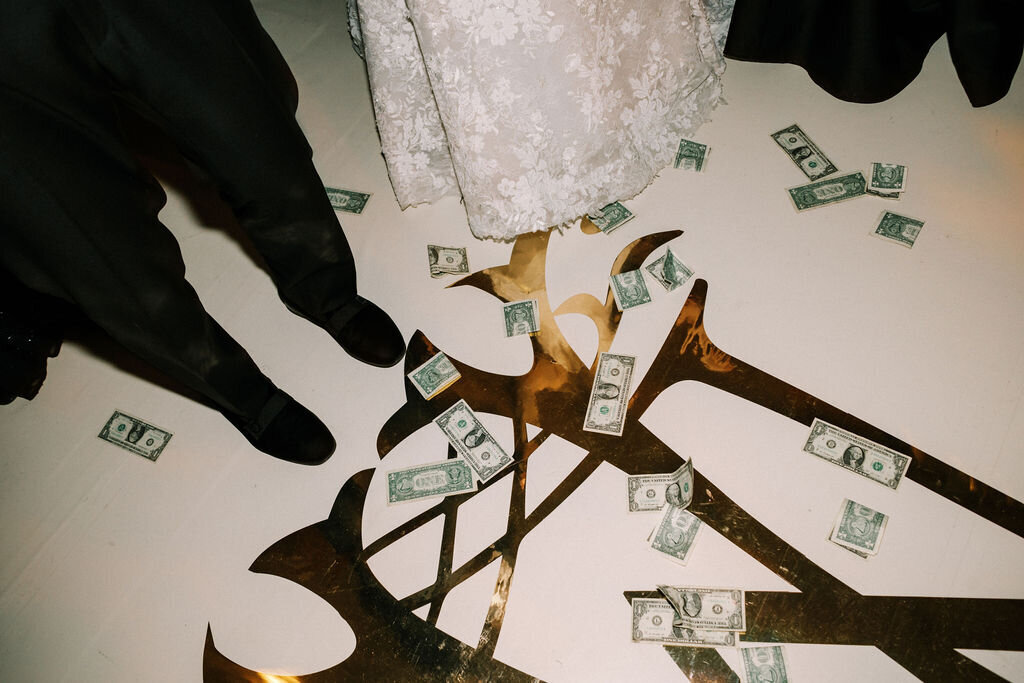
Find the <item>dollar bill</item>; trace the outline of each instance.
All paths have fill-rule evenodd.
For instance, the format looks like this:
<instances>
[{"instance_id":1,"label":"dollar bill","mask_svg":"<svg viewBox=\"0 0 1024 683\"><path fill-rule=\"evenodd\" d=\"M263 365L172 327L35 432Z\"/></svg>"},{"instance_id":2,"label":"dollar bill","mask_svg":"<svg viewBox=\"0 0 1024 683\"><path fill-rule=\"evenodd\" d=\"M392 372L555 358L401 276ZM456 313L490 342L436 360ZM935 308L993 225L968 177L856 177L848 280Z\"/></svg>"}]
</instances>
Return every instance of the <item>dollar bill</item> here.
<instances>
[{"instance_id":1,"label":"dollar bill","mask_svg":"<svg viewBox=\"0 0 1024 683\"><path fill-rule=\"evenodd\" d=\"M470 273L467 253L467 249L462 247L449 247L433 245L427 245L429 271L432 278L438 278L450 274Z\"/></svg>"},{"instance_id":2,"label":"dollar bill","mask_svg":"<svg viewBox=\"0 0 1024 683\"><path fill-rule=\"evenodd\" d=\"M631 602L632 614L632 641L639 643L645 642L696 647L735 647L738 643L738 634L730 631L692 629L674 625L675 610L667 600L656 598L633 598Z\"/></svg>"},{"instance_id":3,"label":"dollar bill","mask_svg":"<svg viewBox=\"0 0 1024 683\"><path fill-rule=\"evenodd\" d=\"M830 541L843 547L871 555L877 554L879 545L888 520L887 515L845 498L829 537Z\"/></svg>"},{"instance_id":4,"label":"dollar bill","mask_svg":"<svg viewBox=\"0 0 1024 683\"><path fill-rule=\"evenodd\" d=\"M924 221L886 211L882 215L873 234L883 238L897 243L908 248L912 248L924 225Z\"/></svg>"},{"instance_id":5,"label":"dollar bill","mask_svg":"<svg viewBox=\"0 0 1024 683\"><path fill-rule=\"evenodd\" d=\"M789 683L783 655L783 648L778 646L744 648L742 651L743 662L747 683Z\"/></svg>"},{"instance_id":6,"label":"dollar bill","mask_svg":"<svg viewBox=\"0 0 1024 683\"><path fill-rule=\"evenodd\" d=\"M666 504L664 513L658 525L654 530L649 541L650 547L663 556L685 565L694 546L694 542L701 525L699 518L682 508Z\"/></svg>"},{"instance_id":7,"label":"dollar bill","mask_svg":"<svg viewBox=\"0 0 1024 683\"><path fill-rule=\"evenodd\" d=\"M98 437L131 452L142 456L155 462L173 435L169 432L116 410L103 427Z\"/></svg>"},{"instance_id":8,"label":"dollar bill","mask_svg":"<svg viewBox=\"0 0 1024 683\"><path fill-rule=\"evenodd\" d=\"M694 271L681 262L669 248L664 254L646 267L647 271L668 291L672 291L686 283L692 276Z\"/></svg>"},{"instance_id":9,"label":"dollar bill","mask_svg":"<svg viewBox=\"0 0 1024 683\"><path fill-rule=\"evenodd\" d=\"M791 199L797 211L802 211L866 195L866 182L862 173L858 171L787 189Z\"/></svg>"},{"instance_id":10,"label":"dollar bill","mask_svg":"<svg viewBox=\"0 0 1024 683\"><path fill-rule=\"evenodd\" d=\"M628 309L648 303L652 300L641 271L637 269L610 276L611 287L614 299L620 310L624 311Z\"/></svg>"},{"instance_id":11,"label":"dollar bill","mask_svg":"<svg viewBox=\"0 0 1024 683\"><path fill-rule=\"evenodd\" d=\"M424 398L429 400L460 378L460 374L444 353L439 352L407 375L413 385Z\"/></svg>"},{"instance_id":12,"label":"dollar bill","mask_svg":"<svg viewBox=\"0 0 1024 683\"><path fill-rule=\"evenodd\" d=\"M674 160L673 168L682 168L699 172L703 170L710 153L710 151L707 145L685 139L681 139Z\"/></svg>"},{"instance_id":13,"label":"dollar bill","mask_svg":"<svg viewBox=\"0 0 1024 683\"><path fill-rule=\"evenodd\" d=\"M910 464L910 458L888 448L816 418L812 423L810 433L804 445L803 450L894 490L898 488Z\"/></svg>"},{"instance_id":14,"label":"dollar bill","mask_svg":"<svg viewBox=\"0 0 1024 683\"><path fill-rule=\"evenodd\" d=\"M387 472L388 505L428 498L442 497L476 490L476 485L471 468L460 457L439 462L415 466L393 471Z\"/></svg>"},{"instance_id":15,"label":"dollar bill","mask_svg":"<svg viewBox=\"0 0 1024 683\"><path fill-rule=\"evenodd\" d=\"M634 356L614 354L601 352L596 370L583 427L584 431L603 433L621 436L624 428L626 410L631 380L636 360Z\"/></svg>"},{"instance_id":16,"label":"dollar bill","mask_svg":"<svg viewBox=\"0 0 1024 683\"><path fill-rule=\"evenodd\" d=\"M509 337L525 334L535 334L540 330L539 302L535 299L528 300L505 303L503 307L503 312L505 324L505 335Z\"/></svg>"},{"instance_id":17,"label":"dollar bill","mask_svg":"<svg viewBox=\"0 0 1024 683\"><path fill-rule=\"evenodd\" d=\"M652 512L662 510L667 503L676 507L686 507L691 503L693 492L693 467L690 459L672 473L632 475L627 476L628 508L630 512Z\"/></svg>"},{"instance_id":18,"label":"dollar bill","mask_svg":"<svg viewBox=\"0 0 1024 683\"><path fill-rule=\"evenodd\" d=\"M588 217L593 224L600 230L605 233L610 233L633 218L634 214L618 201L616 201L604 207L595 215L590 214Z\"/></svg>"},{"instance_id":19,"label":"dollar bill","mask_svg":"<svg viewBox=\"0 0 1024 683\"><path fill-rule=\"evenodd\" d=\"M790 156L792 161L796 164L809 180L818 180L839 170L797 124L793 125L771 134L772 139Z\"/></svg>"},{"instance_id":20,"label":"dollar bill","mask_svg":"<svg viewBox=\"0 0 1024 683\"><path fill-rule=\"evenodd\" d=\"M729 589L698 587L683 587L659 585L658 589L676 611L673 625L698 630L746 631L744 590L736 589Z\"/></svg>"},{"instance_id":21,"label":"dollar bill","mask_svg":"<svg viewBox=\"0 0 1024 683\"><path fill-rule=\"evenodd\" d=\"M435 419L435 423L440 427L456 450L473 469L482 483L491 479L512 462L512 458L502 448L478 419L465 401L461 400Z\"/></svg>"},{"instance_id":22,"label":"dollar bill","mask_svg":"<svg viewBox=\"0 0 1024 683\"><path fill-rule=\"evenodd\" d=\"M868 183L868 189L885 192L894 192L899 193L905 191L906 187L907 169L904 165L873 162Z\"/></svg>"},{"instance_id":23,"label":"dollar bill","mask_svg":"<svg viewBox=\"0 0 1024 683\"><path fill-rule=\"evenodd\" d=\"M338 188L324 187L332 206L336 210L357 214L361 214L372 194Z\"/></svg>"}]
</instances>

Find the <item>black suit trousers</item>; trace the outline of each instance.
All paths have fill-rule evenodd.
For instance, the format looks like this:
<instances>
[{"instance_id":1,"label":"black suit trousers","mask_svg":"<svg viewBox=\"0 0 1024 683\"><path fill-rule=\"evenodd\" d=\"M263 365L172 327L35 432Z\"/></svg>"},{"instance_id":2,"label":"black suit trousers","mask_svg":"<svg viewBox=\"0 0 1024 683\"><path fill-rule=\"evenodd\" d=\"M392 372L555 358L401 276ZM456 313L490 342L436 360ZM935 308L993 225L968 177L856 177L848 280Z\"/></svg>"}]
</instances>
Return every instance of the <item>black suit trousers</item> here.
<instances>
[{"instance_id":1,"label":"black suit trousers","mask_svg":"<svg viewBox=\"0 0 1024 683\"><path fill-rule=\"evenodd\" d=\"M30 288L69 300L115 339L155 366L237 415L255 415L273 387L242 347L207 314L193 288L187 283L180 248L156 216L167 198L159 185L136 161L119 129L116 104L125 102L162 128L188 159L214 181L269 270L281 296L297 309L312 317L331 312L356 294L353 256L311 160L311 150L296 121L297 92L290 71L247 0L0 0L0 265Z\"/></svg>"}]
</instances>

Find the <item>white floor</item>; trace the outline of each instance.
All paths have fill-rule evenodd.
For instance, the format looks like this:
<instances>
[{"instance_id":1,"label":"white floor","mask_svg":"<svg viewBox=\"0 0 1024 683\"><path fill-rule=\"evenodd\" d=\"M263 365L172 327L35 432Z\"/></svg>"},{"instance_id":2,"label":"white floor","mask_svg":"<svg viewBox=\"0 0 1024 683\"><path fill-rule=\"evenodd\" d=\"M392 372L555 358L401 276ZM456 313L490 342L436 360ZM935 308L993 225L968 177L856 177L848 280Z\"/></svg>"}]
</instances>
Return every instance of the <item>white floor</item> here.
<instances>
[{"instance_id":1,"label":"white floor","mask_svg":"<svg viewBox=\"0 0 1024 683\"><path fill-rule=\"evenodd\" d=\"M555 234L550 243L548 279L552 308L579 291L604 297L610 265L623 246L646 233L685 229L671 246L710 286L705 324L719 347L851 413L1020 500L1024 495L1024 88L1021 76L1005 100L972 110L955 76L944 38L932 51L919 78L888 103L866 106L841 102L820 91L799 67L729 62L724 88L728 101L696 137L713 149L705 174L668 169L641 195L625 202L637 217L613 235ZM208 624L222 653L251 670L299 675L332 667L357 647L352 629L320 598L283 579L246 571L262 550L291 532L325 518L342 484L357 470L443 459L444 437L424 431L380 462L376 450L377 431L404 401L403 367L380 370L352 361L323 332L285 311L266 276L224 232L204 223L174 191L161 217L179 238L191 280L211 313L245 346L268 375L324 419L340 442L336 456L318 469L289 465L255 451L214 411L117 367L78 344L66 343L37 399L0 407L0 681L199 681ZM679 384L665 391L642 421L746 509L819 565L863 594L1024 598L1024 541L908 481L895 494L802 454L806 427L703 385ZM452 199L401 212L396 205L380 152L362 63L352 51L340 5L326 0L261 0L257 10L296 73L301 97L299 116L325 184L374 193L363 215L340 215L356 254L362 293L390 311L407 337L419 330L450 355L491 373L522 374L533 361L526 337L505 339L493 298L428 277L426 243L467 246L473 270L506 263L512 246L473 239L460 204ZM550 681L682 680L682 674L659 647L631 644L625 590L652 590L656 584L731 585L749 590L788 590L788 584L714 532L705 530L686 568L652 556L642 542L655 520L625 514L623 472L605 465L523 543L496 659ZM910 168L908 191L899 203L869 197L797 215L784 191L803 179L768 133L799 123L842 169L865 169L874 161L902 162ZM786 655L792 681L915 680L876 648L788 644ZM866 563L825 541L841 498L850 497L891 514L880 555ZM614 348L636 354L645 372L687 295L679 290L626 314ZM408 540L370 565L398 598L433 581L438 539L437 530ZM95 438L115 408L150 421L175 435L156 463ZM494 581L494 564L454 593L438 626L475 647ZM495 486L461 519L455 561L472 555L502 533L509 486ZM885 208L926 220L912 250L869 235ZM382 499L369 501L363 533L371 540L421 509L386 508ZM1024 652L966 653L1010 680L1024 681ZM575 316L562 317L563 332L587 363L596 351L596 334ZM535 473L546 491L580 455L552 440L549 469ZM722 650L726 662L739 667L738 653Z\"/></svg>"}]
</instances>

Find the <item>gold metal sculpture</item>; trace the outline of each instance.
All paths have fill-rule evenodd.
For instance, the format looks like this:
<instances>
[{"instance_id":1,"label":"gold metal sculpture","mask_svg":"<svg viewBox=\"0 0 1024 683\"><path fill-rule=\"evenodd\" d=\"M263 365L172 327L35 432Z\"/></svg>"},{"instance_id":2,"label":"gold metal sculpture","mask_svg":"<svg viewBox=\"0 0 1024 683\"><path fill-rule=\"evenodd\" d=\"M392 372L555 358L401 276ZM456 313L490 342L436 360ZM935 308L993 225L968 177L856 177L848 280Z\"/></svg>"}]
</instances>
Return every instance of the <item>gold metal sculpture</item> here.
<instances>
[{"instance_id":1,"label":"gold metal sculpture","mask_svg":"<svg viewBox=\"0 0 1024 683\"><path fill-rule=\"evenodd\" d=\"M576 313L588 316L598 328L598 352L609 350L621 318L609 291L603 303L589 294L573 296L552 313L546 294L545 266L549 232L518 237L508 264L471 274L452 286L475 286L505 302L537 298L541 317L541 331L533 338L534 364L526 374L516 377L487 373L450 358L463 378L429 402L406 381L406 401L383 426L377 439L380 457L462 398L477 411L510 417L514 426L514 469L507 532L457 568L452 561L459 507L476 493L448 497L364 547L361 536L362 513L373 470L360 471L345 483L328 519L287 536L260 555L250 570L285 577L320 595L349 623L358 638L354 654L333 668L293 679L305 682L365 680L526 681L531 676L493 659L521 541L606 461L630 474L674 471L682 459L641 424L639 419L662 391L681 381L699 381L760 405L807 425L816 417L913 457L907 478L1020 536L1024 535L1024 506L1018 501L886 433L727 354L710 341L702 324L708 284L698 279L653 364L629 402L626 427L620 438L581 430L596 363L587 368L560 333L554 315ZM1024 600L864 596L831 575L750 515L696 469L691 512L801 592L746 592L748 621L746 641L873 645L925 681L998 680L995 675L959 653L956 649L1024 650ZM440 516L445 522L435 583L399 600L382 587L366 564L372 556ZM443 601L452 589L496 560L501 562L490 606L477 646L471 647L435 628ZM579 446L588 453L530 514L525 513L526 476L531 455L552 433ZM738 677L714 649L668 647L664 649L692 681L737 681ZM206 681L267 681L266 675L240 667L219 653L208 631L204 663ZM652 251L682 233L671 231L642 237L627 246L613 263L612 274L638 268ZM415 368L438 351L420 332L411 339L405 369ZM429 605L425 621L411 612ZM626 599L653 593L626 590ZM531 440L527 424L541 429Z\"/></svg>"}]
</instances>

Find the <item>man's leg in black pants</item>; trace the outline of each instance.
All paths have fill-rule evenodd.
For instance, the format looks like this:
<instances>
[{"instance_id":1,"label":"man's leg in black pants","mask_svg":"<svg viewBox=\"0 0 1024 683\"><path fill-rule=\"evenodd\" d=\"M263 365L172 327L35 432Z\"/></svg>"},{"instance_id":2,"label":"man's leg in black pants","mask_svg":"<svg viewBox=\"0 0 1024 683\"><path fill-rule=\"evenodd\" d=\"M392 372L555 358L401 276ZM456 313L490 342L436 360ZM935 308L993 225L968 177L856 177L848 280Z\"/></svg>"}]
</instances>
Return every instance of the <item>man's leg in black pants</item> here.
<instances>
[{"instance_id":1,"label":"man's leg in black pants","mask_svg":"<svg viewBox=\"0 0 1024 683\"><path fill-rule=\"evenodd\" d=\"M311 160L311 150L295 119L295 87L287 65L259 23L247 0L218 3L190 0L169 4L159 0L100 0L110 15L102 34L88 36L98 63L143 114L154 119L177 143L184 154L213 178L267 265L283 299L295 310L328 330L352 356L382 367L397 363L405 349L401 334L383 311L357 297L354 257Z\"/></svg>"},{"instance_id":2,"label":"man's leg in black pants","mask_svg":"<svg viewBox=\"0 0 1024 683\"><path fill-rule=\"evenodd\" d=\"M205 312L193 288L184 280L184 266L176 240L155 218L165 198L161 189L138 168L126 163L127 151L109 145L112 136L87 134L76 120L0 86L0 154L6 161L0 168L0 259L1 265L30 288L71 301L117 341L159 369L212 400L257 448L291 461L314 465L327 459L334 448L333 438L317 418L275 388L243 349ZM276 417L277 427L267 430Z\"/></svg>"}]
</instances>

